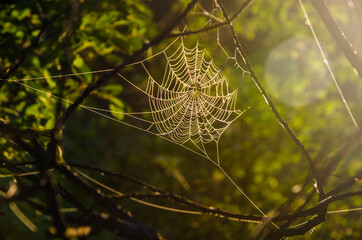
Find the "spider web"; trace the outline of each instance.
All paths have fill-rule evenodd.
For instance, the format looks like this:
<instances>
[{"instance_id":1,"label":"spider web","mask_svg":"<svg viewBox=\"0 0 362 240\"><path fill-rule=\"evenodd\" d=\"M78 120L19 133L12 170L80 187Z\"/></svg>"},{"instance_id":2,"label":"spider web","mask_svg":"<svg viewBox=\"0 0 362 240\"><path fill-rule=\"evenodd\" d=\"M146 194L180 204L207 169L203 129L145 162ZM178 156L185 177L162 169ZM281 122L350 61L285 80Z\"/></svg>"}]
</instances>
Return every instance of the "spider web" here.
<instances>
[{"instance_id":1,"label":"spider web","mask_svg":"<svg viewBox=\"0 0 362 240\"><path fill-rule=\"evenodd\" d=\"M150 110L149 112L126 113L125 115L132 117L149 124L145 130L159 136L166 138L172 142L193 150L202 155L202 156L215 162L209 155L204 145L212 143L216 144L216 163L220 164L218 149L218 143L222 134L244 111L239 110L236 105L238 89L231 91L229 89L229 79L223 75L221 68L217 66L211 57L208 57L207 51L198 43L192 48L186 48L183 37L179 37L166 50L171 47L178 46L174 52L168 53L162 50L161 55L167 61L161 82L152 75L143 61L132 65L141 65L143 69L147 72L148 78L146 89L144 90L135 85L123 75L118 73L119 77L131 84L141 91L147 96ZM137 116L138 115L152 114L152 121L146 120ZM193 145L194 149L188 146L189 142Z\"/></svg>"}]
</instances>

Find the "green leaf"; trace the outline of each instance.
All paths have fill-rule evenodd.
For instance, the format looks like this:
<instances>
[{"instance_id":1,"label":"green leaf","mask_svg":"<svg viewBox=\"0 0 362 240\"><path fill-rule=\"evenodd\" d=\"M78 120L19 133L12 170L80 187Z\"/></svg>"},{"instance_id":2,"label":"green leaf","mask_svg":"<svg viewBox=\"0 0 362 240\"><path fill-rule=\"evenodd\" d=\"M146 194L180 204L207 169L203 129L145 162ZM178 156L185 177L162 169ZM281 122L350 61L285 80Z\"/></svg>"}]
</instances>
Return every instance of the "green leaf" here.
<instances>
[{"instance_id":1,"label":"green leaf","mask_svg":"<svg viewBox=\"0 0 362 240\"><path fill-rule=\"evenodd\" d=\"M114 95L112 96L118 95L122 92L123 88L121 85L117 84L110 84L106 86L101 89L101 91L107 94L109 94Z\"/></svg>"},{"instance_id":2,"label":"green leaf","mask_svg":"<svg viewBox=\"0 0 362 240\"><path fill-rule=\"evenodd\" d=\"M82 68L84 64L84 61L82 57L78 54L76 54L76 56L74 60L73 61L74 66L78 68Z\"/></svg>"},{"instance_id":3,"label":"green leaf","mask_svg":"<svg viewBox=\"0 0 362 240\"><path fill-rule=\"evenodd\" d=\"M51 75L48 70L49 69L44 69L44 77L46 77L46 81L48 84L50 88L54 88L56 87L56 83L55 81L57 80L48 77L52 76Z\"/></svg>"},{"instance_id":4,"label":"green leaf","mask_svg":"<svg viewBox=\"0 0 362 240\"><path fill-rule=\"evenodd\" d=\"M116 99L112 99L112 103L109 104L109 108L112 112L111 113L115 118L119 120L123 120L124 118L124 105L120 100Z\"/></svg>"}]
</instances>

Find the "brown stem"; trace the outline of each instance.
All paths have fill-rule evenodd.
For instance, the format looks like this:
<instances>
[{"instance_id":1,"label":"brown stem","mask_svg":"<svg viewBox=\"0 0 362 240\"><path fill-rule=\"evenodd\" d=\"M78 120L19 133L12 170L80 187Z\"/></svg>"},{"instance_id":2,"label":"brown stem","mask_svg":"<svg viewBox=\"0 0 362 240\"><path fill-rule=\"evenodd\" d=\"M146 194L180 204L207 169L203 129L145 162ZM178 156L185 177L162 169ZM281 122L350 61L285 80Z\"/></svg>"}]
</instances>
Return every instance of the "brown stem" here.
<instances>
[{"instance_id":1,"label":"brown stem","mask_svg":"<svg viewBox=\"0 0 362 240\"><path fill-rule=\"evenodd\" d=\"M200 33L208 31L215 29L217 29L226 25L228 25L228 22L226 21L221 23L220 23L210 26L202 28L197 30L191 31L187 31L180 33L178 33L170 34L169 37L174 37L191 35ZM254 0L247 0L242 4L236 13L232 16L230 18L231 22L233 20L241 14Z\"/></svg>"}]
</instances>

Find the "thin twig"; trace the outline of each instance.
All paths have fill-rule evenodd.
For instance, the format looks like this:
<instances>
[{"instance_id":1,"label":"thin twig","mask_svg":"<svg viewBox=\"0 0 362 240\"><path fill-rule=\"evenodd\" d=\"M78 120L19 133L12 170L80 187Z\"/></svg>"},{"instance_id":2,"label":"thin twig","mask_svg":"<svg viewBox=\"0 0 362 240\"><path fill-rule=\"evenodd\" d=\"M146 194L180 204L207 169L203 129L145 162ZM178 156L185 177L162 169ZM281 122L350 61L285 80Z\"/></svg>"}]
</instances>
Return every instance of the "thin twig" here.
<instances>
[{"instance_id":1,"label":"thin twig","mask_svg":"<svg viewBox=\"0 0 362 240\"><path fill-rule=\"evenodd\" d=\"M310 2L318 13L323 22L327 28L332 37L336 42L341 50L344 54L350 63L357 72L360 78L362 78L362 58L357 55L357 51L355 50L345 34L341 28L337 23L334 18L329 11L325 0L314 0Z\"/></svg>"},{"instance_id":2,"label":"thin twig","mask_svg":"<svg viewBox=\"0 0 362 240\"><path fill-rule=\"evenodd\" d=\"M220 0L217 1L222 11L225 18L228 23L232 33L237 50L242 57L244 58L245 62L253 80L256 85L279 122L287 132L306 158L313 174L316 179L317 183L317 187L319 191L320 197L322 199L325 193L325 192L321 183L321 179L319 174L315 166L314 162L312 158L309 154L305 147L289 126L288 124L282 117L276 108L273 102L261 84L252 67L245 52L242 47L242 46L228 15Z\"/></svg>"},{"instance_id":3,"label":"thin twig","mask_svg":"<svg viewBox=\"0 0 362 240\"><path fill-rule=\"evenodd\" d=\"M141 223L136 220L125 211L124 209L110 201L106 201L106 199L102 192L97 189L94 189L92 186L82 179L75 173L69 170L66 166L62 165L58 165L57 168L68 180L88 194L97 201L105 202L104 206L110 211L115 214L125 222L128 222L134 229L134 231L129 231L135 234L138 232L138 239L142 239L141 236L143 236L147 239L159 239L154 231L148 227Z\"/></svg>"},{"instance_id":4,"label":"thin twig","mask_svg":"<svg viewBox=\"0 0 362 240\"><path fill-rule=\"evenodd\" d=\"M228 211L212 207L208 207L202 204L198 203L183 196L178 195L173 193L169 193L154 186L152 186L140 180L130 176L123 174L112 172L95 167L84 165L82 164L68 163L68 165L96 171L106 175L119 177L140 185L154 192L153 193L147 194L141 194L135 193L129 194L125 194L121 196L112 197L108 197L108 199L125 199L134 197L137 198L165 198L182 204L196 209L200 211L205 214L213 215L218 217L234 219L238 220L242 220L259 221L269 219L258 215L246 215L233 213Z\"/></svg>"},{"instance_id":5,"label":"thin twig","mask_svg":"<svg viewBox=\"0 0 362 240\"><path fill-rule=\"evenodd\" d=\"M6 71L7 73L0 77L1 80L5 80L7 79L16 72L16 71L22 64L26 59L35 49L38 45L41 38L45 32L48 27L61 15L66 11L68 7L67 8L54 15L54 16L50 18L50 20L45 19L42 27L37 35L28 48L26 48L22 56L20 56L10 68ZM2 86L1 85L6 81L0 81L0 87Z\"/></svg>"},{"instance_id":6,"label":"thin twig","mask_svg":"<svg viewBox=\"0 0 362 240\"><path fill-rule=\"evenodd\" d=\"M360 181L362 178L362 172L360 172L354 176L350 178L346 181L343 183L339 185L335 188L326 194L326 197L333 196L337 194L338 194L346 189L351 186L358 181Z\"/></svg>"},{"instance_id":7,"label":"thin twig","mask_svg":"<svg viewBox=\"0 0 362 240\"><path fill-rule=\"evenodd\" d=\"M202 28L197 30L191 31L187 31L179 33L174 33L169 35L168 37L172 38L175 37L191 35L200 33L208 31L222 27L228 25L228 22L226 21L221 23L220 23L210 26ZM230 16L230 21L232 21L240 15L247 7L251 5L251 3L255 0L246 0L240 7L236 13L231 17Z\"/></svg>"}]
</instances>

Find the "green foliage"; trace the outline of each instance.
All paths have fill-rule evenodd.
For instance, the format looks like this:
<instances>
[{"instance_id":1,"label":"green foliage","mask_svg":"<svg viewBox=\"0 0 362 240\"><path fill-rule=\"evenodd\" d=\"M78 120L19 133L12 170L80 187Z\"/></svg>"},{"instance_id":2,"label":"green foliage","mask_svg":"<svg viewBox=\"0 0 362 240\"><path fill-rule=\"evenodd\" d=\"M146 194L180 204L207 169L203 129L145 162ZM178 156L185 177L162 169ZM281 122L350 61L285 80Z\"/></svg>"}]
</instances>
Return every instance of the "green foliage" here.
<instances>
[{"instance_id":1,"label":"green foliage","mask_svg":"<svg viewBox=\"0 0 362 240\"><path fill-rule=\"evenodd\" d=\"M45 25L49 24L36 47L11 78L18 79L46 76L46 81L31 81L23 83L44 92L38 92L15 83L7 82L0 85L0 121L21 130L29 129L46 132L52 130L60 112L70 105L48 96L52 94L74 101L86 87L95 82L101 74L72 76L55 79L49 76L71 73L76 73L113 68L157 35L159 26L166 26L170 16L154 16L162 5L169 5L172 13L183 8L189 1L178 2L129 0L45 1L43 8L34 1L20 0L13 4L2 4L0 10L0 72L3 76L32 43ZM65 128L62 144L64 161L81 163L135 176L162 189L184 195L199 202L235 212L248 214L257 213L255 209L214 166L207 161L176 145L81 109L73 114ZM220 144L222 165L244 191L266 212L278 212L276 208L294 196L296 200L288 210L293 210L302 204L313 187L308 165L299 150L279 124L250 78L243 79L239 92L239 101L246 107L250 107L223 135ZM331 161L340 148L347 144L354 128L332 83L326 85L317 100L296 106L278 96L275 89L268 84L267 60L270 53L280 44L292 38L306 37L313 42L300 9L294 0L282 1L256 1L234 21L234 25L257 74L275 101L278 109L314 158L318 167L322 167ZM168 239L232 239L237 238L246 239L254 232L255 224L234 222L209 216L184 215L151 208L129 201L123 201L122 206L131 211L135 218L154 228ZM324 47L328 52L330 63L357 119L361 125L362 84L327 33L314 12L311 17ZM114 77L110 83L98 89L86 100L86 104L100 106L120 113L113 113L112 117L119 120L125 119L124 112L143 109L147 103L138 98L133 88ZM43 233L50 228L51 219L32 209L24 203L18 203L19 207L40 229L34 234L21 224L5 204L0 206L0 239L47 239ZM311 239L357 239L361 234L361 214L352 212L345 215L328 215L328 221L307 236ZM326 185L329 190L362 167L360 158L362 149L360 143L343 158ZM32 160L30 156L6 137L0 136L0 157L16 163ZM287 69L285 74L302 81L293 87L301 94L309 89L304 85L322 67L323 59L313 60L319 67L305 65L306 71ZM105 178L89 174L106 184L125 192L132 192L135 186L111 177ZM361 207L361 199L356 198L333 204L330 210L357 207ZM134 76L134 80L145 84L147 80L142 78L140 73L131 70L125 73ZM102 231L92 239L115 239L109 233ZM233 14L240 1L228 1L226 6ZM215 38L199 40L210 46L216 46ZM154 52L167 46L167 40L149 50ZM39 140L45 147L49 140L45 133ZM157 73L163 71L157 63L150 68ZM65 11L50 23L46 21L61 11ZM346 25L349 20L348 15L338 16ZM1 178L0 183L5 184L17 179ZM337 1L331 1L334 8L344 4ZM202 26L206 21L202 19L192 27ZM188 38L192 40L200 37L196 35ZM82 196L83 201L88 201L87 196ZM308 206L317 202L316 197ZM308 72L308 77L299 75ZM306 186L300 189L306 179Z\"/></svg>"}]
</instances>

